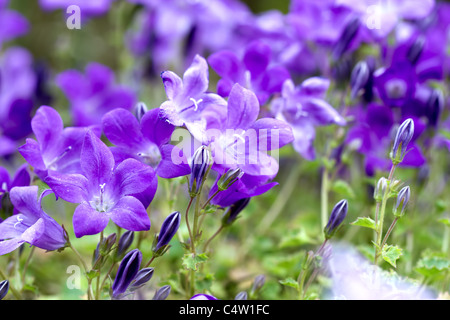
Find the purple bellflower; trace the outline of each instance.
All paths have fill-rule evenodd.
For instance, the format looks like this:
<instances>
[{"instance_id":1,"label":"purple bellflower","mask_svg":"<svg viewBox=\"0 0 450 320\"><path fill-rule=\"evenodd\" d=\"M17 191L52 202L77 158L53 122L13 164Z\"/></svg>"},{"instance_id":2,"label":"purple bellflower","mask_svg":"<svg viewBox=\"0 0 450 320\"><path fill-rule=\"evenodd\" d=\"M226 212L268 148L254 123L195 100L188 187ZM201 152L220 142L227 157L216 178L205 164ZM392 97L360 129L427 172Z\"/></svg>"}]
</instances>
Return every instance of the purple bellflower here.
<instances>
[{"instance_id":1,"label":"purple bellflower","mask_svg":"<svg viewBox=\"0 0 450 320\"><path fill-rule=\"evenodd\" d=\"M125 255L119 266L117 273L112 286L112 295L114 299L118 299L122 297L126 292L129 286L138 274L140 267L142 259L142 253L138 249L134 249Z\"/></svg>"},{"instance_id":2,"label":"purple bellflower","mask_svg":"<svg viewBox=\"0 0 450 320\"><path fill-rule=\"evenodd\" d=\"M155 171L157 175L163 178L172 178L186 175L190 173L190 169L186 159L179 164L174 164L171 158L172 152L179 154L179 150L176 146L169 144L171 135L175 127L160 117L160 112L159 108L153 109L146 112L142 117L140 121L128 110L118 108L109 112L103 117L102 122L103 130L109 141L115 145L111 150L117 163L129 158L134 158L152 167Z\"/></svg>"},{"instance_id":3,"label":"purple bellflower","mask_svg":"<svg viewBox=\"0 0 450 320\"><path fill-rule=\"evenodd\" d=\"M44 180L49 173L56 171L60 173L80 173L81 170L79 161L83 140L88 129L84 127L69 127L65 128L62 120L58 112L54 109L48 106L42 106L37 111L31 122L32 129L35 135L36 140L30 138L26 139L26 143L17 150L33 168L38 177ZM95 132L99 135L99 130L95 128Z\"/></svg>"},{"instance_id":4,"label":"purple bellflower","mask_svg":"<svg viewBox=\"0 0 450 320\"><path fill-rule=\"evenodd\" d=\"M101 125L101 119L104 114L113 109L120 108L131 110L135 104L135 95L130 89L124 86L116 84L114 80L114 72L106 66L95 62L87 64L84 74L77 70L67 70L59 74L56 78L56 82L66 96L70 103L71 112L75 126L80 126Z\"/></svg>"},{"instance_id":5,"label":"purple bellflower","mask_svg":"<svg viewBox=\"0 0 450 320\"><path fill-rule=\"evenodd\" d=\"M154 169L134 159L129 158L115 166L114 158L109 148L92 132L88 131L85 136L80 156L81 174L63 174L55 172L48 176L44 181L54 190L56 195L66 201L79 204L75 210L73 217L73 224L75 235L79 237L96 234L104 230L110 220L122 228L133 231L150 230L150 221L143 203L134 196L144 191L150 186L155 176Z\"/></svg>"},{"instance_id":6,"label":"purple bellflower","mask_svg":"<svg viewBox=\"0 0 450 320\"><path fill-rule=\"evenodd\" d=\"M28 164L22 164L17 170L11 180L10 176L8 171L4 168L0 166L0 212L2 209L8 212L10 208L4 208L3 205L4 204L10 205L9 194L12 188L22 186L29 186L31 181L31 177L28 168ZM18 213L16 209L13 209L14 213ZM0 216L0 223L2 220Z\"/></svg>"},{"instance_id":7,"label":"purple bellflower","mask_svg":"<svg viewBox=\"0 0 450 320\"><path fill-rule=\"evenodd\" d=\"M346 125L346 120L327 102L323 99L329 86L329 79L314 77L303 81L300 85L295 86L292 80L285 81L283 87L281 96L272 102L272 111L277 119L285 121L291 125L294 137L293 146L295 150L307 160L313 160L315 157L315 152L313 144L315 137L315 127L334 124L342 126Z\"/></svg>"},{"instance_id":8,"label":"purple bellflower","mask_svg":"<svg viewBox=\"0 0 450 320\"><path fill-rule=\"evenodd\" d=\"M89 16L96 16L104 14L108 11L111 5L114 0L100 0L94 1L72 0L40 0L39 3L42 8L47 11L51 11L61 9L66 10L69 6L74 5L80 7L80 12L83 18L84 15Z\"/></svg>"},{"instance_id":9,"label":"purple bellflower","mask_svg":"<svg viewBox=\"0 0 450 320\"><path fill-rule=\"evenodd\" d=\"M225 50L213 53L208 59L210 65L218 74L222 78L218 81L217 88L218 94L224 97L228 96L234 84L238 83L242 86L253 91L257 96L260 104L263 105L270 98L272 94L281 92L283 82L290 77L288 70L284 67L280 65L272 65L271 47L260 40L255 40L248 45L241 60L232 50Z\"/></svg>"},{"instance_id":10,"label":"purple bellflower","mask_svg":"<svg viewBox=\"0 0 450 320\"><path fill-rule=\"evenodd\" d=\"M206 128L209 122L222 122L226 115L226 102L223 98L216 94L207 92L209 83L208 74L208 65L206 61L203 57L196 55L192 63L185 72L182 80L178 75L171 71L165 71L160 74L162 78L168 100L162 103L160 107L163 117L167 118L167 121L175 126L186 126L192 135L199 141L203 141Z\"/></svg>"},{"instance_id":11,"label":"purple bellflower","mask_svg":"<svg viewBox=\"0 0 450 320\"><path fill-rule=\"evenodd\" d=\"M26 243L50 251L59 249L64 246L66 242L63 229L57 222L43 211L41 204L43 198L52 191L46 190L38 197L38 186L28 186L26 187L13 187L10 193L11 201L15 208L19 213L8 218L0 224L0 255L6 254L18 248L21 244Z\"/></svg>"},{"instance_id":12,"label":"purple bellflower","mask_svg":"<svg viewBox=\"0 0 450 320\"><path fill-rule=\"evenodd\" d=\"M239 168L245 173L251 175L256 175L275 176L278 171L278 162L267 152L271 150L276 150L293 141L293 136L291 127L285 122L281 120L270 118L258 118L260 112L260 108L258 100L255 94L249 90L236 83L233 87L229 95L227 112L225 121L210 125L207 135L214 161L213 169L217 171L227 170L231 168Z\"/></svg>"},{"instance_id":13,"label":"purple bellflower","mask_svg":"<svg viewBox=\"0 0 450 320\"><path fill-rule=\"evenodd\" d=\"M15 38L23 35L27 33L29 28L29 24L27 20L22 15L15 11L8 9L9 0L0 1L0 48L2 47L2 43L9 41Z\"/></svg>"}]
</instances>

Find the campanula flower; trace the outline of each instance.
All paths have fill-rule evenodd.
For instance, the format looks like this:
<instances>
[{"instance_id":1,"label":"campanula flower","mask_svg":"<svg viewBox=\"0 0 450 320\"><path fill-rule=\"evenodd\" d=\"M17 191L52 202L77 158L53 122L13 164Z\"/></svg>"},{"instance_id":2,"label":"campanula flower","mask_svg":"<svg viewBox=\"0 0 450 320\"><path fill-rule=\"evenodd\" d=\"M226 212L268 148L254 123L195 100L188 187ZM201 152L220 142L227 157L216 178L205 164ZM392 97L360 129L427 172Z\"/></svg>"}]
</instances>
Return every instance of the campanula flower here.
<instances>
[{"instance_id":1,"label":"campanula flower","mask_svg":"<svg viewBox=\"0 0 450 320\"><path fill-rule=\"evenodd\" d=\"M35 173L42 179L45 179L49 172L70 173L80 173L81 169L79 161L83 140L88 129L84 127L69 127L65 128L60 115L56 110L48 106L42 106L37 111L31 122L32 129L36 139L27 138L26 143L18 148L19 152L34 169ZM98 135L99 129L93 129Z\"/></svg>"},{"instance_id":2,"label":"campanula flower","mask_svg":"<svg viewBox=\"0 0 450 320\"><path fill-rule=\"evenodd\" d=\"M170 144L170 140L174 127L163 118L161 118L159 108L153 109L145 112L140 121L129 111L121 108L117 108L109 112L103 117L102 122L103 131L110 142L115 145L111 149L117 164L127 158L134 158L152 167L155 171L157 175L163 178L172 178L186 175L190 173L190 169L186 159L181 159L181 164L176 164L172 161L171 157L173 153L179 154L180 150L175 146Z\"/></svg>"},{"instance_id":3,"label":"campanula flower","mask_svg":"<svg viewBox=\"0 0 450 320\"><path fill-rule=\"evenodd\" d=\"M177 232L180 225L181 217L180 213L177 211L169 215L164 221L162 225L158 236L156 245L153 249L153 252L157 253L162 248L168 246L173 237Z\"/></svg>"},{"instance_id":4,"label":"campanula flower","mask_svg":"<svg viewBox=\"0 0 450 320\"><path fill-rule=\"evenodd\" d=\"M154 272L154 268L144 268L140 270L139 271L130 285L129 288L130 291L134 291L140 288L145 285L148 281L150 281L152 277Z\"/></svg>"},{"instance_id":5,"label":"campanula flower","mask_svg":"<svg viewBox=\"0 0 450 320\"><path fill-rule=\"evenodd\" d=\"M73 217L74 234L78 237L100 233L107 225L110 219L121 228L133 231L150 230L150 221L144 205L137 199L135 195L143 192L150 186L155 176L154 169L134 159L129 158L115 166L114 158L110 150L92 131L88 131L85 136L80 157L81 173L71 174L62 174L55 171L44 180L54 191L56 195L66 201L79 204L75 210Z\"/></svg>"},{"instance_id":6,"label":"campanula flower","mask_svg":"<svg viewBox=\"0 0 450 320\"><path fill-rule=\"evenodd\" d=\"M0 255L8 253L14 250L24 243L28 243L31 245L47 250L56 250L64 246L66 242L63 229L57 222L43 211L41 204L43 198L51 192L47 189L38 196L38 186L25 186L23 187L15 187L11 189L10 194L11 201L18 213L4 220L0 225Z\"/></svg>"},{"instance_id":7,"label":"campanula flower","mask_svg":"<svg viewBox=\"0 0 450 320\"><path fill-rule=\"evenodd\" d=\"M260 104L263 105L270 98L272 94L281 92L283 82L290 77L288 70L283 65L273 65L272 58L271 49L269 45L259 40L255 40L247 45L242 58L239 58L232 50L225 50L216 52L209 56L208 62L221 78L217 84L217 90L218 94L224 97L228 96L234 84L238 83L242 86L253 91L258 98Z\"/></svg>"},{"instance_id":8,"label":"campanula flower","mask_svg":"<svg viewBox=\"0 0 450 320\"><path fill-rule=\"evenodd\" d=\"M92 62L87 65L84 74L77 70L67 70L57 75L56 80L57 84L66 96L70 103L70 109L73 120L73 125L80 126L101 125L102 116L109 111L118 108L123 108L131 111L136 101L135 95L128 87L121 85L115 83L114 72L106 66L98 63Z\"/></svg>"},{"instance_id":9,"label":"campanula flower","mask_svg":"<svg viewBox=\"0 0 450 320\"><path fill-rule=\"evenodd\" d=\"M0 49L3 43L11 40L21 36L27 33L29 29L29 24L25 17L24 17L19 13L13 10L10 10L8 7L9 0L0 1Z\"/></svg>"},{"instance_id":10,"label":"campanula flower","mask_svg":"<svg viewBox=\"0 0 450 320\"><path fill-rule=\"evenodd\" d=\"M292 80L286 80L283 85L281 96L272 102L272 112L276 118L287 122L292 128L294 139L293 146L296 151L306 159L311 160L315 159L315 152L313 144L315 137L315 127L334 124L342 126L346 125L346 120L341 116L337 110L324 100L325 93L328 89L330 82L327 78L314 77L303 81L300 85L296 86Z\"/></svg>"},{"instance_id":11,"label":"campanula flower","mask_svg":"<svg viewBox=\"0 0 450 320\"><path fill-rule=\"evenodd\" d=\"M293 141L293 136L291 127L284 121L272 118L258 118L260 112L260 108L258 100L255 94L249 90L236 83L231 90L228 100L228 106L225 121L212 124L207 132L207 136L213 157L215 170L227 170L231 168L239 168L248 175L259 175L274 176L278 171L278 164L275 159L268 154L268 151L278 149Z\"/></svg>"},{"instance_id":12,"label":"campanula flower","mask_svg":"<svg viewBox=\"0 0 450 320\"><path fill-rule=\"evenodd\" d=\"M9 192L10 192L12 188L22 186L29 186L31 181L31 177L28 168L28 164L22 164L17 170L11 180L9 172L4 168L0 166L0 212L2 211L7 216L0 216L0 222L2 221L2 217L5 218L9 215L13 213L17 213L17 210L9 210L13 209L10 200Z\"/></svg>"},{"instance_id":13,"label":"campanula flower","mask_svg":"<svg viewBox=\"0 0 450 320\"><path fill-rule=\"evenodd\" d=\"M226 116L226 102L223 98L216 94L207 92L209 83L208 66L206 61L203 57L196 55L191 64L184 74L182 80L178 75L171 71L163 71L161 75L168 100L162 103L160 107L162 115L167 121L175 126L186 126L192 135L200 141L204 141L204 132L207 128L208 123L212 121L222 121Z\"/></svg>"}]
</instances>

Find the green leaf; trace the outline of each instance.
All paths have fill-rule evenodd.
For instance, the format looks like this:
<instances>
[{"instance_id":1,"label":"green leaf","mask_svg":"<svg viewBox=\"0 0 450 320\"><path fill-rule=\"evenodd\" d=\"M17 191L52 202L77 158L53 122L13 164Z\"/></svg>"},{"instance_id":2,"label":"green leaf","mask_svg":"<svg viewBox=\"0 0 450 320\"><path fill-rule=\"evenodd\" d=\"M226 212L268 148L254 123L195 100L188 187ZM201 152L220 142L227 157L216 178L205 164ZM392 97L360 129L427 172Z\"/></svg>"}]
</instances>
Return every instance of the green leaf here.
<instances>
[{"instance_id":1,"label":"green leaf","mask_svg":"<svg viewBox=\"0 0 450 320\"><path fill-rule=\"evenodd\" d=\"M416 270L417 271L423 275L429 277L434 276L444 271L446 271L450 269L450 260L444 257L438 256L432 256L430 257L425 257L418 261L417 265Z\"/></svg>"},{"instance_id":2,"label":"green leaf","mask_svg":"<svg viewBox=\"0 0 450 320\"><path fill-rule=\"evenodd\" d=\"M441 218L443 219L439 219L438 222L443 223L445 225L450 227L450 218Z\"/></svg>"},{"instance_id":3,"label":"green leaf","mask_svg":"<svg viewBox=\"0 0 450 320\"><path fill-rule=\"evenodd\" d=\"M388 245L387 245L383 247L382 254L383 259L390 264L395 268L396 268L396 262L400 257L403 253L402 249L396 246Z\"/></svg>"},{"instance_id":4,"label":"green leaf","mask_svg":"<svg viewBox=\"0 0 450 320\"><path fill-rule=\"evenodd\" d=\"M294 288L298 290L299 288L299 286L298 282L294 279L290 277L283 280L278 281L283 285L289 286Z\"/></svg>"},{"instance_id":5,"label":"green leaf","mask_svg":"<svg viewBox=\"0 0 450 320\"><path fill-rule=\"evenodd\" d=\"M374 220L368 217L358 217L357 220L349 224L351 224L352 225L364 227L376 230L377 228L376 224Z\"/></svg>"},{"instance_id":6,"label":"green leaf","mask_svg":"<svg viewBox=\"0 0 450 320\"><path fill-rule=\"evenodd\" d=\"M190 253L184 255L182 261L182 265L187 269L193 270L196 271L198 266L198 264L203 263L208 260L208 258L205 253L195 255L195 254Z\"/></svg>"},{"instance_id":7,"label":"green leaf","mask_svg":"<svg viewBox=\"0 0 450 320\"><path fill-rule=\"evenodd\" d=\"M355 197L355 193L352 188L346 181L342 180L338 180L334 182L331 188L333 191L339 194L345 198L349 198L352 199Z\"/></svg>"}]
</instances>

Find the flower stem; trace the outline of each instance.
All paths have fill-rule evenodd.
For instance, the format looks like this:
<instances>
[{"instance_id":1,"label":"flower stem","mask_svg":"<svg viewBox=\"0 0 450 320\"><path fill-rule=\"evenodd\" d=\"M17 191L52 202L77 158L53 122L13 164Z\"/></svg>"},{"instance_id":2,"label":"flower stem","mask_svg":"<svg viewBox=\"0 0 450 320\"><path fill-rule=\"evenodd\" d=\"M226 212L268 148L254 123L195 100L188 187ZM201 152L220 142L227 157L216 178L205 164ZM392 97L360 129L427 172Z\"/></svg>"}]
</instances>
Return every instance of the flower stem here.
<instances>
[{"instance_id":1,"label":"flower stem","mask_svg":"<svg viewBox=\"0 0 450 320\"><path fill-rule=\"evenodd\" d=\"M30 262L31 262L32 257L35 250L35 246L32 246L30 252L23 268L21 280L22 286L22 288L25 284L25 280L26 272Z\"/></svg>"},{"instance_id":2,"label":"flower stem","mask_svg":"<svg viewBox=\"0 0 450 320\"><path fill-rule=\"evenodd\" d=\"M191 249L191 251L195 251L194 239L193 238L192 232L190 227L189 218L189 211L191 206L194 199L195 198L191 197L188 205L186 210L185 217L187 227L189 234L191 245L190 243Z\"/></svg>"},{"instance_id":3,"label":"flower stem","mask_svg":"<svg viewBox=\"0 0 450 320\"><path fill-rule=\"evenodd\" d=\"M224 226L222 224L215 233L208 239L203 248L203 252L206 252L207 248L212 240L223 230Z\"/></svg>"},{"instance_id":4,"label":"flower stem","mask_svg":"<svg viewBox=\"0 0 450 320\"><path fill-rule=\"evenodd\" d=\"M324 166L323 173L322 172L321 191L321 230L323 230L326 226L328 218L328 186L329 182L328 177L328 170L326 166Z\"/></svg>"}]
</instances>

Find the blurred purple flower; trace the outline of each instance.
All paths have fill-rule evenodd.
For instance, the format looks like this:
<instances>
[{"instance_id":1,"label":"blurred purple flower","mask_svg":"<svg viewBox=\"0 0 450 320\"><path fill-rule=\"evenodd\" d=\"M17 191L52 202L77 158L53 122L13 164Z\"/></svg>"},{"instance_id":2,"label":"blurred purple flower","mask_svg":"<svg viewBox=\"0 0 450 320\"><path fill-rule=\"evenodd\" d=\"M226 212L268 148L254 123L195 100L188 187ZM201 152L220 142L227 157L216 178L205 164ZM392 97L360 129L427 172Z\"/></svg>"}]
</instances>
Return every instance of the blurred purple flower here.
<instances>
[{"instance_id":1,"label":"blurred purple flower","mask_svg":"<svg viewBox=\"0 0 450 320\"><path fill-rule=\"evenodd\" d=\"M85 127L69 127L65 128L62 120L58 112L54 109L48 106L42 106L37 111L31 122L31 126L35 135L36 140L30 138L26 139L26 143L17 150L33 168L35 173L43 180L49 173L58 171L60 174L71 173L81 173L80 160L80 156L82 144L86 133L89 128ZM100 135L100 131L95 129L97 135Z\"/></svg>"},{"instance_id":2,"label":"blurred purple flower","mask_svg":"<svg viewBox=\"0 0 450 320\"><path fill-rule=\"evenodd\" d=\"M178 155L181 150L175 146L170 144L170 139L175 127L160 116L160 109L158 108L147 111L143 116L140 121L128 110L118 108L107 113L102 120L103 131L109 141L115 145L111 150L117 164L128 158L133 158L138 160L154 169L157 175L163 178L172 178L186 175L190 173L190 168L186 159L179 164L175 164L171 159L172 153L176 152Z\"/></svg>"},{"instance_id":3,"label":"blurred purple flower","mask_svg":"<svg viewBox=\"0 0 450 320\"><path fill-rule=\"evenodd\" d=\"M9 0L2 0L0 3L0 50L3 43L11 40L17 37L19 37L27 33L29 29L29 24L25 17L24 17L19 13L15 11L8 9Z\"/></svg>"},{"instance_id":4,"label":"blurred purple flower","mask_svg":"<svg viewBox=\"0 0 450 320\"><path fill-rule=\"evenodd\" d=\"M25 187L16 187L12 188L10 193L11 201L15 208L19 213L8 218L0 224L0 255L8 253L14 250L25 242L37 247L47 250L56 250L64 246L66 242L63 229L56 221L45 213L41 206L42 199L52 191L46 190L38 197L38 186L27 186Z\"/></svg>"},{"instance_id":5,"label":"blurred purple flower","mask_svg":"<svg viewBox=\"0 0 450 320\"><path fill-rule=\"evenodd\" d=\"M110 220L122 228L133 231L150 230L150 221L143 203L134 196L147 190L156 175L152 168L134 159L126 159L115 167L114 158L109 148L92 132L88 131L85 136L81 152L80 164L82 174L62 174L55 171L44 180L54 191L57 196L69 202L78 203L73 216L74 233L78 237L100 233L107 225Z\"/></svg>"},{"instance_id":6,"label":"blurred purple flower","mask_svg":"<svg viewBox=\"0 0 450 320\"><path fill-rule=\"evenodd\" d=\"M91 16L95 16L102 15L108 12L112 4L116 0L98 0L94 1L74 0L40 0L39 3L42 8L47 11L51 11L61 9L66 10L69 6L74 5L80 7L81 15Z\"/></svg>"},{"instance_id":7,"label":"blurred purple flower","mask_svg":"<svg viewBox=\"0 0 450 320\"><path fill-rule=\"evenodd\" d=\"M37 83L37 78L33 68L33 59L30 53L26 49L19 47L9 47L0 58L0 153L0 157L14 153L17 147L17 141L27 136L31 131L30 123L33 106L33 100Z\"/></svg>"},{"instance_id":8,"label":"blurred purple flower","mask_svg":"<svg viewBox=\"0 0 450 320\"><path fill-rule=\"evenodd\" d=\"M346 125L346 120L329 103L324 100L325 94L328 89L330 81L327 79L318 77L314 77L303 81L300 85L295 86L292 80L286 80L283 85L281 97L274 99L271 106L274 116L278 119L285 121L291 125L294 137L293 146L296 151L306 159L311 160L315 159L315 152L313 144L315 137L315 127L336 124L342 126Z\"/></svg>"},{"instance_id":9,"label":"blurred purple flower","mask_svg":"<svg viewBox=\"0 0 450 320\"><path fill-rule=\"evenodd\" d=\"M256 40L248 44L241 60L232 50L224 50L216 52L209 56L208 61L211 66L218 74L221 78L217 84L217 90L218 94L224 97L228 96L234 84L238 83L242 86L253 91L257 96L260 104L262 105L270 98L272 94L281 92L283 82L290 77L288 70L284 67L280 65L273 65L272 60L271 47L260 40Z\"/></svg>"},{"instance_id":10,"label":"blurred purple flower","mask_svg":"<svg viewBox=\"0 0 450 320\"><path fill-rule=\"evenodd\" d=\"M79 70L67 70L59 74L56 78L56 82L69 100L72 117L75 126L101 125L101 117L108 112L117 108L122 108L131 110L135 104L135 94L127 87L115 84L114 79L114 72L108 67L98 63L88 63L86 67L84 76Z\"/></svg>"},{"instance_id":11,"label":"blurred purple flower","mask_svg":"<svg viewBox=\"0 0 450 320\"><path fill-rule=\"evenodd\" d=\"M392 273L389 273L375 266L362 257L354 248L342 245L337 245L333 247L331 257L324 262L332 281L331 290L326 299L366 300L429 300L436 299L436 294L426 287L420 286L410 281Z\"/></svg>"},{"instance_id":12,"label":"blurred purple flower","mask_svg":"<svg viewBox=\"0 0 450 320\"><path fill-rule=\"evenodd\" d=\"M256 95L251 91L243 87L239 84L235 84L231 90L228 100L228 104L226 118L224 121L211 124L208 128L207 135L214 161L214 167L223 169L236 168L240 168L245 173L252 175L258 175L275 176L278 171L278 164L276 160L268 154L268 151L278 149L293 141L293 136L291 127L285 122L281 120L270 118L264 118L258 119L260 108Z\"/></svg>"},{"instance_id":13,"label":"blurred purple flower","mask_svg":"<svg viewBox=\"0 0 450 320\"><path fill-rule=\"evenodd\" d=\"M223 98L216 94L207 92L209 83L208 74L208 65L206 61L203 57L196 55L191 65L185 72L182 79L172 71L165 71L160 74L162 78L168 100L162 103L160 107L162 116L168 119L166 120L175 126L181 126L185 125L192 135L200 141L204 141L204 133L207 128L208 123L212 122L221 121L226 117L226 102Z\"/></svg>"}]
</instances>

